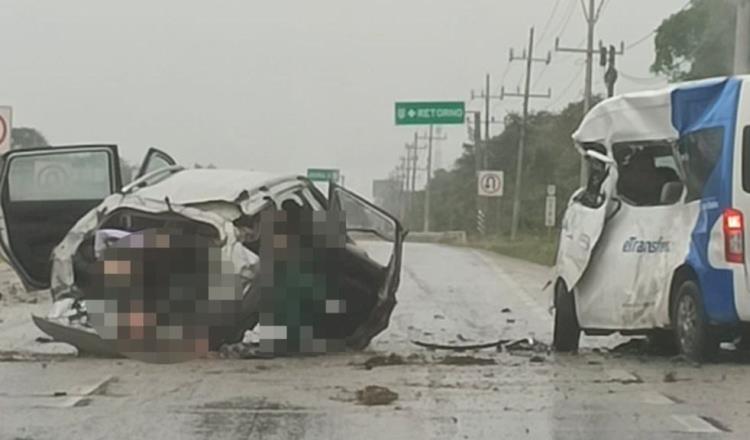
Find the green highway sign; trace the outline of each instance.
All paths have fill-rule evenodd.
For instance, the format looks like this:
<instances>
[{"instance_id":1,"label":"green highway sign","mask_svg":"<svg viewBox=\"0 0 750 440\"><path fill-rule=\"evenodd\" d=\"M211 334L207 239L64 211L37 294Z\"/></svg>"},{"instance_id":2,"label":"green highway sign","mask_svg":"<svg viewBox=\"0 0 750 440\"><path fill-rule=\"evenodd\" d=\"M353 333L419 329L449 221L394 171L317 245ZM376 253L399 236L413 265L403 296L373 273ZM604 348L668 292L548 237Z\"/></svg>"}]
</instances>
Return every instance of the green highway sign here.
<instances>
[{"instance_id":1,"label":"green highway sign","mask_svg":"<svg viewBox=\"0 0 750 440\"><path fill-rule=\"evenodd\" d=\"M311 181L330 182L338 182L339 180L340 171L337 169L307 169L307 176Z\"/></svg>"},{"instance_id":2,"label":"green highway sign","mask_svg":"<svg viewBox=\"0 0 750 440\"><path fill-rule=\"evenodd\" d=\"M395 105L395 115L396 125L452 125L465 123L465 102L397 102Z\"/></svg>"}]
</instances>

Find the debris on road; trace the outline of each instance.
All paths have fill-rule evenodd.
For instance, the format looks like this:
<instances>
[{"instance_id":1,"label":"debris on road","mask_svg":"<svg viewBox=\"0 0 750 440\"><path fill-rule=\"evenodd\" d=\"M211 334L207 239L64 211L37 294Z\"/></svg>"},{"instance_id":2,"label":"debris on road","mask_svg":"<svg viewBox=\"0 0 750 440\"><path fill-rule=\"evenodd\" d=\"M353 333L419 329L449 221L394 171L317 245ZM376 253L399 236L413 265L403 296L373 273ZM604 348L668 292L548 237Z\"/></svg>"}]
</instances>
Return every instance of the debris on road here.
<instances>
[{"instance_id":1,"label":"debris on road","mask_svg":"<svg viewBox=\"0 0 750 440\"><path fill-rule=\"evenodd\" d=\"M533 355L529 360L530 363L542 363L546 361L546 358L542 356L538 355Z\"/></svg>"},{"instance_id":2,"label":"debris on road","mask_svg":"<svg viewBox=\"0 0 750 440\"><path fill-rule=\"evenodd\" d=\"M676 373L671 371L666 373L665 374L663 380L666 383L672 383L677 381L676 374Z\"/></svg>"},{"instance_id":3,"label":"debris on road","mask_svg":"<svg viewBox=\"0 0 750 440\"><path fill-rule=\"evenodd\" d=\"M232 359L265 359L272 358L272 355L261 353L259 351L259 345L255 344L249 344L242 342L236 342L238 343L223 344L220 348L219 353L221 358Z\"/></svg>"},{"instance_id":4,"label":"debris on road","mask_svg":"<svg viewBox=\"0 0 750 440\"><path fill-rule=\"evenodd\" d=\"M480 358L472 356L449 356L445 358L439 363L446 365L461 366L475 366L496 365L496 361L494 359Z\"/></svg>"},{"instance_id":5,"label":"debris on road","mask_svg":"<svg viewBox=\"0 0 750 440\"><path fill-rule=\"evenodd\" d=\"M643 381L640 377L633 373L623 370L617 369L607 371L608 380L597 380L593 383L619 383L624 385L637 384L643 383Z\"/></svg>"},{"instance_id":6,"label":"debris on road","mask_svg":"<svg viewBox=\"0 0 750 440\"><path fill-rule=\"evenodd\" d=\"M35 339L36 342L41 344L45 344L55 342L54 339L48 337L40 336Z\"/></svg>"},{"instance_id":7,"label":"debris on road","mask_svg":"<svg viewBox=\"0 0 750 440\"><path fill-rule=\"evenodd\" d=\"M459 345L452 345L431 343L414 340L410 342L416 345L425 348L433 350L448 350L461 352L461 351L485 349L490 348L496 348L501 349L502 345L510 341L504 339L498 341L486 343Z\"/></svg>"},{"instance_id":8,"label":"debris on road","mask_svg":"<svg viewBox=\"0 0 750 440\"><path fill-rule=\"evenodd\" d=\"M389 356L380 355L374 356L366 360L363 365L364 365L365 369L370 370L377 367L391 366L398 365L402 365L406 364L406 363L403 357L392 352Z\"/></svg>"},{"instance_id":9,"label":"debris on road","mask_svg":"<svg viewBox=\"0 0 750 440\"><path fill-rule=\"evenodd\" d=\"M435 319L439 319L441 320L445 319L445 316L441 314L436 314L432 317Z\"/></svg>"},{"instance_id":10,"label":"debris on road","mask_svg":"<svg viewBox=\"0 0 750 440\"><path fill-rule=\"evenodd\" d=\"M374 385L368 385L364 389L356 391L356 397L359 404L370 406L388 405L398 399L399 395L388 388Z\"/></svg>"},{"instance_id":11,"label":"debris on road","mask_svg":"<svg viewBox=\"0 0 750 440\"><path fill-rule=\"evenodd\" d=\"M505 314L510 313L512 313L512 310L511 309L506 307L501 310L501 313Z\"/></svg>"},{"instance_id":12,"label":"debris on road","mask_svg":"<svg viewBox=\"0 0 750 440\"><path fill-rule=\"evenodd\" d=\"M551 350L549 345L531 337L518 340L503 346L509 352L524 351L528 351L538 353L549 353Z\"/></svg>"}]
</instances>

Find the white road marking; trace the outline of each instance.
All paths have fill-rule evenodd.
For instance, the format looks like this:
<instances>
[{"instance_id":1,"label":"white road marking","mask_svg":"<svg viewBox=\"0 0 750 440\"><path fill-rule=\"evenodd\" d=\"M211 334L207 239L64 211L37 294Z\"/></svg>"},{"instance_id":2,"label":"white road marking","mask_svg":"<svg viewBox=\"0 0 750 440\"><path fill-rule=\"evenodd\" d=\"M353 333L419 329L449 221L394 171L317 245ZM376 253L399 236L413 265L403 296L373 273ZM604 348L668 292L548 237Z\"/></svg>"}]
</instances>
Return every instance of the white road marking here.
<instances>
[{"instance_id":1,"label":"white road marking","mask_svg":"<svg viewBox=\"0 0 750 440\"><path fill-rule=\"evenodd\" d=\"M114 376L108 375L93 383L72 388L67 394L67 397L53 405L54 407L65 408L74 407L82 400L100 391L115 378Z\"/></svg>"},{"instance_id":2,"label":"white road marking","mask_svg":"<svg viewBox=\"0 0 750 440\"><path fill-rule=\"evenodd\" d=\"M676 403L673 399L659 392L651 391L642 393L642 399L643 403L654 405L672 405Z\"/></svg>"},{"instance_id":3,"label":"white road marking","mask_svg":"<svg viewBox=\"0 0 750 440\"><path fill-rule=\"evenodd\" d=\"M724 432L703 418L697 415L673 415L672 418L683 426L687 432L696 433L720 433Z\"/></svg>"}]
</instances>

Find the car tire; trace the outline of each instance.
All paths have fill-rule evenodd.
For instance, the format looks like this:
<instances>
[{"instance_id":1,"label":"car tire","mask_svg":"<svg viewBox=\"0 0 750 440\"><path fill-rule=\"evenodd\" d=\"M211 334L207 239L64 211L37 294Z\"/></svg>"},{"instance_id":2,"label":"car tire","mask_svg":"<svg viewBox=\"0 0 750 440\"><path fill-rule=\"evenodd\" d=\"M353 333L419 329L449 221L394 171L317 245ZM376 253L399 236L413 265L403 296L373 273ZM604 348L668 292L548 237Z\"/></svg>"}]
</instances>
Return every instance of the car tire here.
<instances>
[{"instance_id":1,"label":"car tire","mask_svg":"<svg viewBox=\"0 0 750 440\"><path fill-rule=\"evenodd\" d=\"M553 347L556 352L576 352L579 347L580 335L581 331L576 313L575 298L573 292L569 292L564 282L559 281L555 288L555 311L554 328Z\"/></svg>"},{"instance_id":2,"label":"car tire","mask_svg":"<svg viewBox=\"0 0 750 440\"><path fill-rule=\"evenodd\" d=\"M681 353L690 360L697 362L704 362L713 359L718 351L720 342L715 330L710 326L701 300L700 289L696 282L691 279L682 283L677 291L677 295L673 304L672 321L674 325L675 341Z\"/></svg>"}]
</instances>

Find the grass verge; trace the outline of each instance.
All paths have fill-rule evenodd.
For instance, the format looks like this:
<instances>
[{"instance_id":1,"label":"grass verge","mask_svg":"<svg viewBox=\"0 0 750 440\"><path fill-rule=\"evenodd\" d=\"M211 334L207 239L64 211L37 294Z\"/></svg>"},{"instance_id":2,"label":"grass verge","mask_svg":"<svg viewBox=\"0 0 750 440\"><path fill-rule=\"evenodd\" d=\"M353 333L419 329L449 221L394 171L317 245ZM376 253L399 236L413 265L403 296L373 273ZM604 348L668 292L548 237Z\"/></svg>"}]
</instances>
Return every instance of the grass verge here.
<instances>
[{"instance_id":1,"label":"grass verge","mask_svg":"<svg viewBox=\"0 0 750 440\"><path fill-rule=\"evenodd\" d=\"M553 233L549 237L546 232L540 233L539 235L527 234L520 235L515 241L511 241L509 237L505 236L490 236L483 238L474 237L468 241L470 246L494 252L503 255L543 265L550 266L554 265L556 256L557 249L558 235Z\"/></svg>"}]
</instances>

